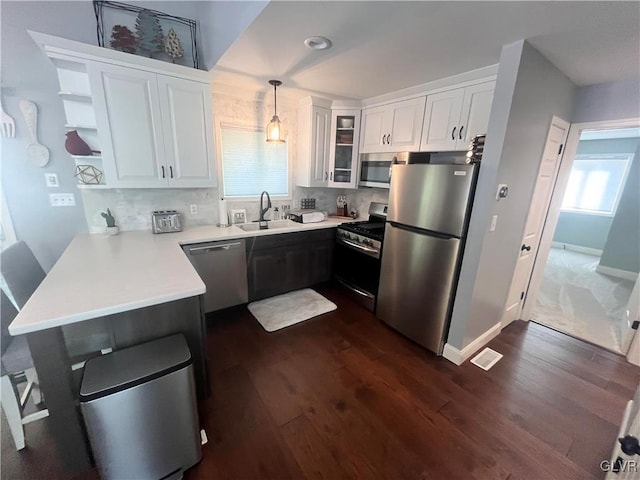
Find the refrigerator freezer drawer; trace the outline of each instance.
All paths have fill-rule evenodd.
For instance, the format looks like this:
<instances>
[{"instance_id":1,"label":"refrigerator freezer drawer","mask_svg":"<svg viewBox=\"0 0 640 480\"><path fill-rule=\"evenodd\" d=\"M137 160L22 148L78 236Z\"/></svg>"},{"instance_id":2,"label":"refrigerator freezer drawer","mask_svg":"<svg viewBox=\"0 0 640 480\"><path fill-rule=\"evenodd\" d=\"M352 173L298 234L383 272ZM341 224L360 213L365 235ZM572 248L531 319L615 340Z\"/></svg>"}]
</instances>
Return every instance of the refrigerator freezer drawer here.
<instances>
[{"instance_id":1,"label":"refrigerator freezer drawer","mask_svg":"<svg viewBox=\"0 0 640 480\"><path fill-rule=\"evenodd\" d=\"M376 314L383 321L401 333L435 353L441 354L444 344L444 335L448 325L449 307L452 295L452 289L456 275L457 260L461 242L458 238L445 238L418 233L393 226L388 222L386 227Z\"/></svg>"}]
</instances>

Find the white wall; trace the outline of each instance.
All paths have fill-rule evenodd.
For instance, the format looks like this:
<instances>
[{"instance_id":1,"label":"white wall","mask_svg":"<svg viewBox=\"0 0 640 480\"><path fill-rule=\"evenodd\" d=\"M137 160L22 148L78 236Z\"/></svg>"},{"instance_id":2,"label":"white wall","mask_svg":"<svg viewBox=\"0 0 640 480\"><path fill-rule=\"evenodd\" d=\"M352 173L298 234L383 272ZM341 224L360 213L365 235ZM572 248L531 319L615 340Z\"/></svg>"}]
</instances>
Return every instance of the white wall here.
<instances>
[{"instance_id":1,"label":"white wall","mask_svg":"<svg viewBox=\"0 0 640 480\"><path fill-rule=\"evenodd\" d=\"M503 47L501 55L491 116L487 134L487 142L481 166L478 186L469 229L467 245L447 343L458 349L463 348L500 321L518 256L521 239L550 122L553 114L566 120L571 120L575 87L564 75L526 41L520 41ZM494 199L497 183L509 184L509 197L498 202ZM498 215L497 229L493 232L488 231L491 215Z\"/></svg>"},{"instance_id":2,"label":"white wall","mask_svg":"<svg viewBox=\"0 0 640 480\"><path fill-rule=\"evenodd\" d=\"M640 117L640 79L635 78L623 81L586 86L578 88L575 108L571 122L576 123L634 118Z\"/></svg>"}]
</instances>

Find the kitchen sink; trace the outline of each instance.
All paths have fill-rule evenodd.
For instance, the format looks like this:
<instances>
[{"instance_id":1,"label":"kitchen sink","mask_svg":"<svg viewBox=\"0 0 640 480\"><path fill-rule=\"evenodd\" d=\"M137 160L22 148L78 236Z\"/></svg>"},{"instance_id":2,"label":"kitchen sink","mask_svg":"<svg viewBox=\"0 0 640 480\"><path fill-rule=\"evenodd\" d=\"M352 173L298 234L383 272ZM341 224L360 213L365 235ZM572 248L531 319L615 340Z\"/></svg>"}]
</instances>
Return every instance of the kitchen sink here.
<instances>
[{"instance_id":1,"label":"kitchen sink","mask_svg":"<svg viewBox=\"0 0 640 480\"><path fill-rule=\"evenodd\" d=\"M296 223L290 220L277 220L273 221L267 221L262 224L258 222L254 222L240 225L235 225L245 231L254 231L266 229L274 229L290 227L297 225Z\"/></svg>"}]
</instances>

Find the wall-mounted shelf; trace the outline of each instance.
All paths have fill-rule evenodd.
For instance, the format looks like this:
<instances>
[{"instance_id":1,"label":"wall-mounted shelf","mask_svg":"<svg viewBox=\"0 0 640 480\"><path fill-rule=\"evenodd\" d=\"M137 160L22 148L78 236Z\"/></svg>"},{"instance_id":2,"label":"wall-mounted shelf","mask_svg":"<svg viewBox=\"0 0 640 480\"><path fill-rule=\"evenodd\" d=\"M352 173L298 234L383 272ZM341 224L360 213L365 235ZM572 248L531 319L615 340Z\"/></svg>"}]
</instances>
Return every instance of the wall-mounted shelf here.
<instances>
[{"instance_id":1,"label":"wall-mounted shelf","mask_svg":"<svg viewBox=\"0 0 640 480\"><path fill-rule=\"evenodd\" d=\"M77 188L83 190L100 190L109 189L113 187L111 187L107 185L101 184L77 184Z\"/></svg>"},{"instance_id":2,"label":"wall-mounted shelf","mask_svg":"<svg viewBox=\"0 0 640 480\"><path fill-rule=\"evenodd\" d=\"M97 126L83 125L65 124L65 128L69 130L79 129L88 130L97 130Z\"/></svg>"},{"instance_id":3,"label":"wall-mounted shelf","mask_svg":"<svg viewBox=\"0 0 640 480\"><path fill-rule=\"evenodd\" d=\"M78 101L81 102L91 103L92 99L91 95L73 92L60 91L62 92L58 92L59 96L66 100Z\"/></svg>"},{"instance_id":4,"label":"wall-mounted shelf","mask_svg":"<svg viewBox=\"0 0 640 480\"><path fill-rule=\"evenodd\" d=\"M76 160L84 160L82 161L91 160L102 160L102 156L98 155L72 155L70 156Z\"/></svg>"}]
</instances>

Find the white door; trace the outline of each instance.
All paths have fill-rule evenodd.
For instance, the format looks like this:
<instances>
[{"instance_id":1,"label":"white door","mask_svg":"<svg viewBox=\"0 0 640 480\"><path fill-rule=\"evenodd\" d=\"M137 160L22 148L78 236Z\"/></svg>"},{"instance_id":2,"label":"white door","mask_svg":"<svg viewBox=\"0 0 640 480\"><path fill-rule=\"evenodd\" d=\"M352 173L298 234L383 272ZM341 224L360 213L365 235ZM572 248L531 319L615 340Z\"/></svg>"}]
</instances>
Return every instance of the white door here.
<instances>
[{"instance_id":1,"label":"white door","mask_svg":"<svg viewBox=\"0 0 640 480\"><path fill-rule=\"evenodd\" d=\"M458 135L456 146L456 150L467 150L469 144L472 138L477 135L486 134L487 130L495 87L495 81L494 81L466 87L460 118Z\"/></svg>"},{"instance_id":2,"label":"white door","mask_svg":"<svg viewBox=\"0 0 640 480\"><path fill-rule=\"evenodd\" d=\"M524 297L525 298L545 219L549 206L553 189L569 127L568 123L561 119L553 117L547 138L528 215L518 258L501 323L503 328L520 316Z\"/></svg>"},{"instance_id":3,"label":"white door","mask_svg":"<svg viewBox=\"0 0 640 480\"><path fill-rule=\"evenodd\" d=\"M426 97L421 97L415 99L394 103L392 109L392 123L386 139L386 151L418 151L420 148L421 133L425 109Z\"/></svg>"},{"instance_id":4,"label":"white door","mask_svg":"<svg viewBox=\"0 0 640 480\"><path fill-rule=\"evenodd\" d=\"M458 133L460 114L464 96L464 87L426 96L426 107L420 147L420 151L450 151L455 149Z\"/></svg>"},{"instance_id":5,"label":"white door","mask_svg":"<svg viewBox=\"0 0 640 480\"><path fill-rule=\"evenodd\" d=\"M386 127L387 122L386 119L389 114L389 107L378 107L362 110L362 124L360 146L360 153L374 153L383 151L383 135L386 139L387 132Z\"/></svg>"},{"instance_id":6,"label":"white door","mask_svg":"<svg viewBox=\"0 0 640 480\"><path fill-rule=\"evenodd\" d=\"M215 155L213 135L212 97L209 84L159 75L157 79L158 83L166 157L166 175L169 180L169 187L212 187L216 185Z\"/></svg>"},{"instance_id":7,"label":"white door","mask_svg":"<svg viewBox=\"0 0 640 480\"><path fill-rule=\"evenodd\" d=\"M157 82L155 74L128 68L111 65L92 63L89 71L101 148L107 183L114 187L161 187L167 185L168 171L166 164Z\"/></svg>"},{"instance_id":8,"label":"white door","mask_svg":"<svg viewBox=\"0 0 640 480\"><path fill-rule=\"evenodd\" d=\"M621 332L621 348L623 353L627 353L632 342L634 335L637 335L639 328L633 329L632 327L634 323L640 321L640 275L638 275L622 319Z\"/></svg>"}]
</instances>

